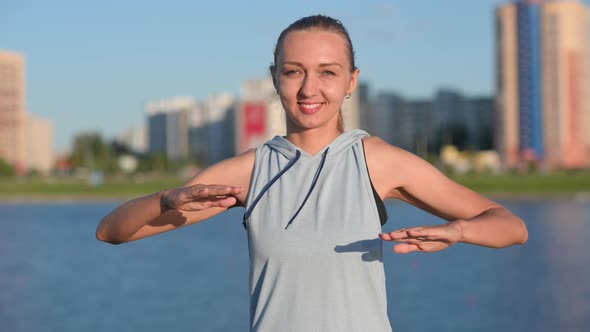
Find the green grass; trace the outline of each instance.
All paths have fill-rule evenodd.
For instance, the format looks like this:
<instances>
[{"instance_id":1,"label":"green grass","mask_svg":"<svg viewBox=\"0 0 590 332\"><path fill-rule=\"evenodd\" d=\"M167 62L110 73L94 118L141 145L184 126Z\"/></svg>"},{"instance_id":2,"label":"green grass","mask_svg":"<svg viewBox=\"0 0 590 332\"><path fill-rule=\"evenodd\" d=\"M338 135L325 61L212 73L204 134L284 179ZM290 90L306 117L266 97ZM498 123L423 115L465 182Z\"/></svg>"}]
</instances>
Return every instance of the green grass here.
<instances>
[{"instance_id":1,"label":"green grass","mask_svg":"<svg viewBox=\"0 0 590 332\"><path fill-rule=\"evenodd\" d=\"M108 199L127 198L145 195L169 188L178 186L182 184L184 180L167 177L147 180L117 179L107 179L102 186L92 186L87 181L68 179L0 179L0 199L9 197L30 198L74 198L86 199L97 198Z\"/></svg>"},{"instance_id":2,"label":"green grass","mask_svg":"<svg viewBox=\"0 0 590 332\"><path fill-rule=\"evenodd\" d=\"M486 193L519 194L568 194L584 192L590 192L590 171L581 171L573 173L558 172L547 174L518 174L486 175L478 174L455 176L451 176L454 180L462 184L479 192Z\"/></svg>"},{"instance_id":3,"label":"green grass","mask_svg":"<svg viewBox=\"0 0 590 332\"><path fill-rule=\"evenodd\" d=\"M72 179L46 179L38 178L28 179L0 178L0 199L59 199L115 199L130 198L145 195L181 185L185 180L177 177L165 176L164 177L136 178L107 178L102 186L90 186L87 181ZM516 196L568 195L578 193L590 193L590 171L579 171L577 172L558 172L547 174L514 174L492 175L474 174L455 176L451 176L452 179L474 190L484 194L498 194Z\"/></svg>"}]
</instances>

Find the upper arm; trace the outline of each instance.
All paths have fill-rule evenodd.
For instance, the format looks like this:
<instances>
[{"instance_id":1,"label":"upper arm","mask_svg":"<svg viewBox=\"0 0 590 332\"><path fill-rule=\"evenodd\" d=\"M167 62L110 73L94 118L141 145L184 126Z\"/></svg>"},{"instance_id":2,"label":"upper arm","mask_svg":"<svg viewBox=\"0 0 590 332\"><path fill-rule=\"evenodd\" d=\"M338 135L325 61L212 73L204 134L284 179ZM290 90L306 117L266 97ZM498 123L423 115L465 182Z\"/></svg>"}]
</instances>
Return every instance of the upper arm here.
<instances>
[{"instance_id":1,"label":"upper arm","mask_svg":"<svg viewBox=\"0 0 590 332\"><path fill-rule=\"evenodd\" d=\"M377 190L383 198L397 198L407 202L446 220L467 219L476 216L489 209L499 205L466 187L453 181L447 177L431 164L411 153L400 148L391 145L376 137L372 137L365 140L367 163L371 178Z\"/></svg>"},{"instance_id":2,"label":"upper arm","mask_svg":"<svg viewBox=\"0 0 590 332\"><path fill-rule=\"evenodd\" d=\"M204 184L211 185L215 184L237 186L245 188L236 198L236 206L244 206L249 190L250 181L255 159L255 149L252 149L238 156L224 160L201 171L184 184L183 187L186 187L198 184ZM205 220L227 210L229 208L219 207L213 207L199 211L183 211L171 210L164 213L157 217L134 233L128 241L132 241L192 224Z\"/></svg>"},{"instance_id":3,"label":"upper arm","mask_svg":"<svg viewBox=\"0 0 590 332\"><path fill-rule=\"evenodd\" d=\"M255 149L251 149L242 154L232 158L224 160L201 171L184 184L183 186L190 186L198 184L216 184L236 186L240 186L245 189L237 196L237 205L244 205L248 194L250 182L255 160Z\"/></svg>"}]
</instances>

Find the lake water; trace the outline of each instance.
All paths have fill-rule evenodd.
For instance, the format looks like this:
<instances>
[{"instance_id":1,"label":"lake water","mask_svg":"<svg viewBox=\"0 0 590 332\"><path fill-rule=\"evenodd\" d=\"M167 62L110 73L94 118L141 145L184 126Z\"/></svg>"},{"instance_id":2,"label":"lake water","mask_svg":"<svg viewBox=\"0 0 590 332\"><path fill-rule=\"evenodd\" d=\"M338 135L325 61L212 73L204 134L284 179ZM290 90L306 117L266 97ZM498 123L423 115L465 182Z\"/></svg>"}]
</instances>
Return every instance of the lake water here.
<instances>
[{"instance_id":1,"label":"lake water","mask_svg":"<svg viewBox=\"0 0 590 332\"><path fill-rule=\"evenodd\" d=\"M115 203L0 204L0 331L15 332L44 331L247 331L249 318L247 242L241 219L242 210L236 209L206 222L132 243L115 246L95 241L94 232L99 219L116 205ZM497 250L461 244L439 253L399 255L391 252L391 243L384 243L389 318L395 331L590 331L590 250L587 244L590 237L590 201L556 200L499 201L528 222L529 242L525 245ZM396 228L441 222L437 218L402 203L386 202L390 218L383 230L390 231Z\"/></svg>"}]
</instances>

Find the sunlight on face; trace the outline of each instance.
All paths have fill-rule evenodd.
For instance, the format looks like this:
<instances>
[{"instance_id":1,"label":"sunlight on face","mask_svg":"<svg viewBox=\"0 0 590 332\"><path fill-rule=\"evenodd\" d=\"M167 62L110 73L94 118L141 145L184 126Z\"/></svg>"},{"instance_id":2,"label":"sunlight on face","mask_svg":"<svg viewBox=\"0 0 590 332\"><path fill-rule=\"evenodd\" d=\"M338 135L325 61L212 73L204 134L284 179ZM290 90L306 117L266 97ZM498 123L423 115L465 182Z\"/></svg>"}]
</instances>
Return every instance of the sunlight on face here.
<instances>
[{"instance_id":1,"label":"sunlight on face","mask_svg":"<svg viewBox=\"0 0 590 332\"><path fill-rule=\"evenodd\" d=\"M351 64L348 57L348 51L345 39L340 35L336 33L317 30L308 31L294 31L289 33L284 40L278 61L274 78L276 86L280 93L281 101L287 115L287 127L289 132L321 127L336 129L338 114L346 94L352 92L356 86L359 70L351 71Z\"/></svg>"}]
</instances>

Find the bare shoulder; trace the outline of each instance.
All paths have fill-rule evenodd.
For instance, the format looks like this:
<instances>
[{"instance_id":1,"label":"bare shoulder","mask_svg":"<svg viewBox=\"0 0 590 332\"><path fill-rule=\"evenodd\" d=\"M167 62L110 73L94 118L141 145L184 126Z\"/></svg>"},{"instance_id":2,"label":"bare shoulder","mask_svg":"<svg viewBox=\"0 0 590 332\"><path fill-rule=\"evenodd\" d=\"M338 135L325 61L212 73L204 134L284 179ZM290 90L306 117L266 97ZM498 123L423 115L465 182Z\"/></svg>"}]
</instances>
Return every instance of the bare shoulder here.
<instances>
[{"instance_id":1,"label":"bare shoulder","mask_svg":"<svg viewBox=\"0 0 590 332\"><path fill-rule=\"evenodd\" d=\"M250 150L231 158L219 162L199 172L188 181L186 182L184 186L189 186L199 184L216 184L236 186L242 186L244 189L237 199L241 203L245 202L248 192L256 155L256 149L250 149Z\"/></svg>"},{"instance_id":2,"label":"bare shoulder","mask_svg":"<svg viewBox=\"0 0 590 332\"><path fill-rule=\"evenodd\" d=\"M451 180L430 163L408 151L392 145L377 137L371 137L364 140L368 169L375 188L382 198L396 198L402 200L434 214L448 220L471 217L492 206L493 202L473 191Z\"/></svg>"},{"instance_id":3,"label":"bare shoulder","mask_svg":"<svg viewBox=\"0 0 590 332\"><path fill-rule=\"evenodd\" d=\"M365 139L365 153L367 161L367 166L375 188L381 187L383 198L398 198L406 201L403 192L419 183L426 183L430 182L431 184L443 182L446 184L451 181L435 167L430 163L409 151L388 143L379 137L373 136Z\"/></svg>"},{"instance_id":4,"label":"bare shoulder","mask_svg":"<svg viewBox=\"0 0 590 332\"><path fill-rule=\"evenodd\" d=\"M371 136L364 139L365 153L367 164L371 179L377 191L382 198L399 197L397 193L397 189L406 185L417 173L428 172L436 172L436 168L421 158L406 150L391 144L376 136Z\"/></svg>"},{"instance_id":5,"label":"bare shoulder","mask_svg":"<svg viewBox=\"0 0 590 332\"><path fill-rule=\"evenodd\" d=\"M376 159L382 162L386 162L388 161L393 163L408 159L422 159L406 150L396 146L389 143L377 136L371 136L363 139L366 154L367 158Z\"/></svg>"}]
</instances>

